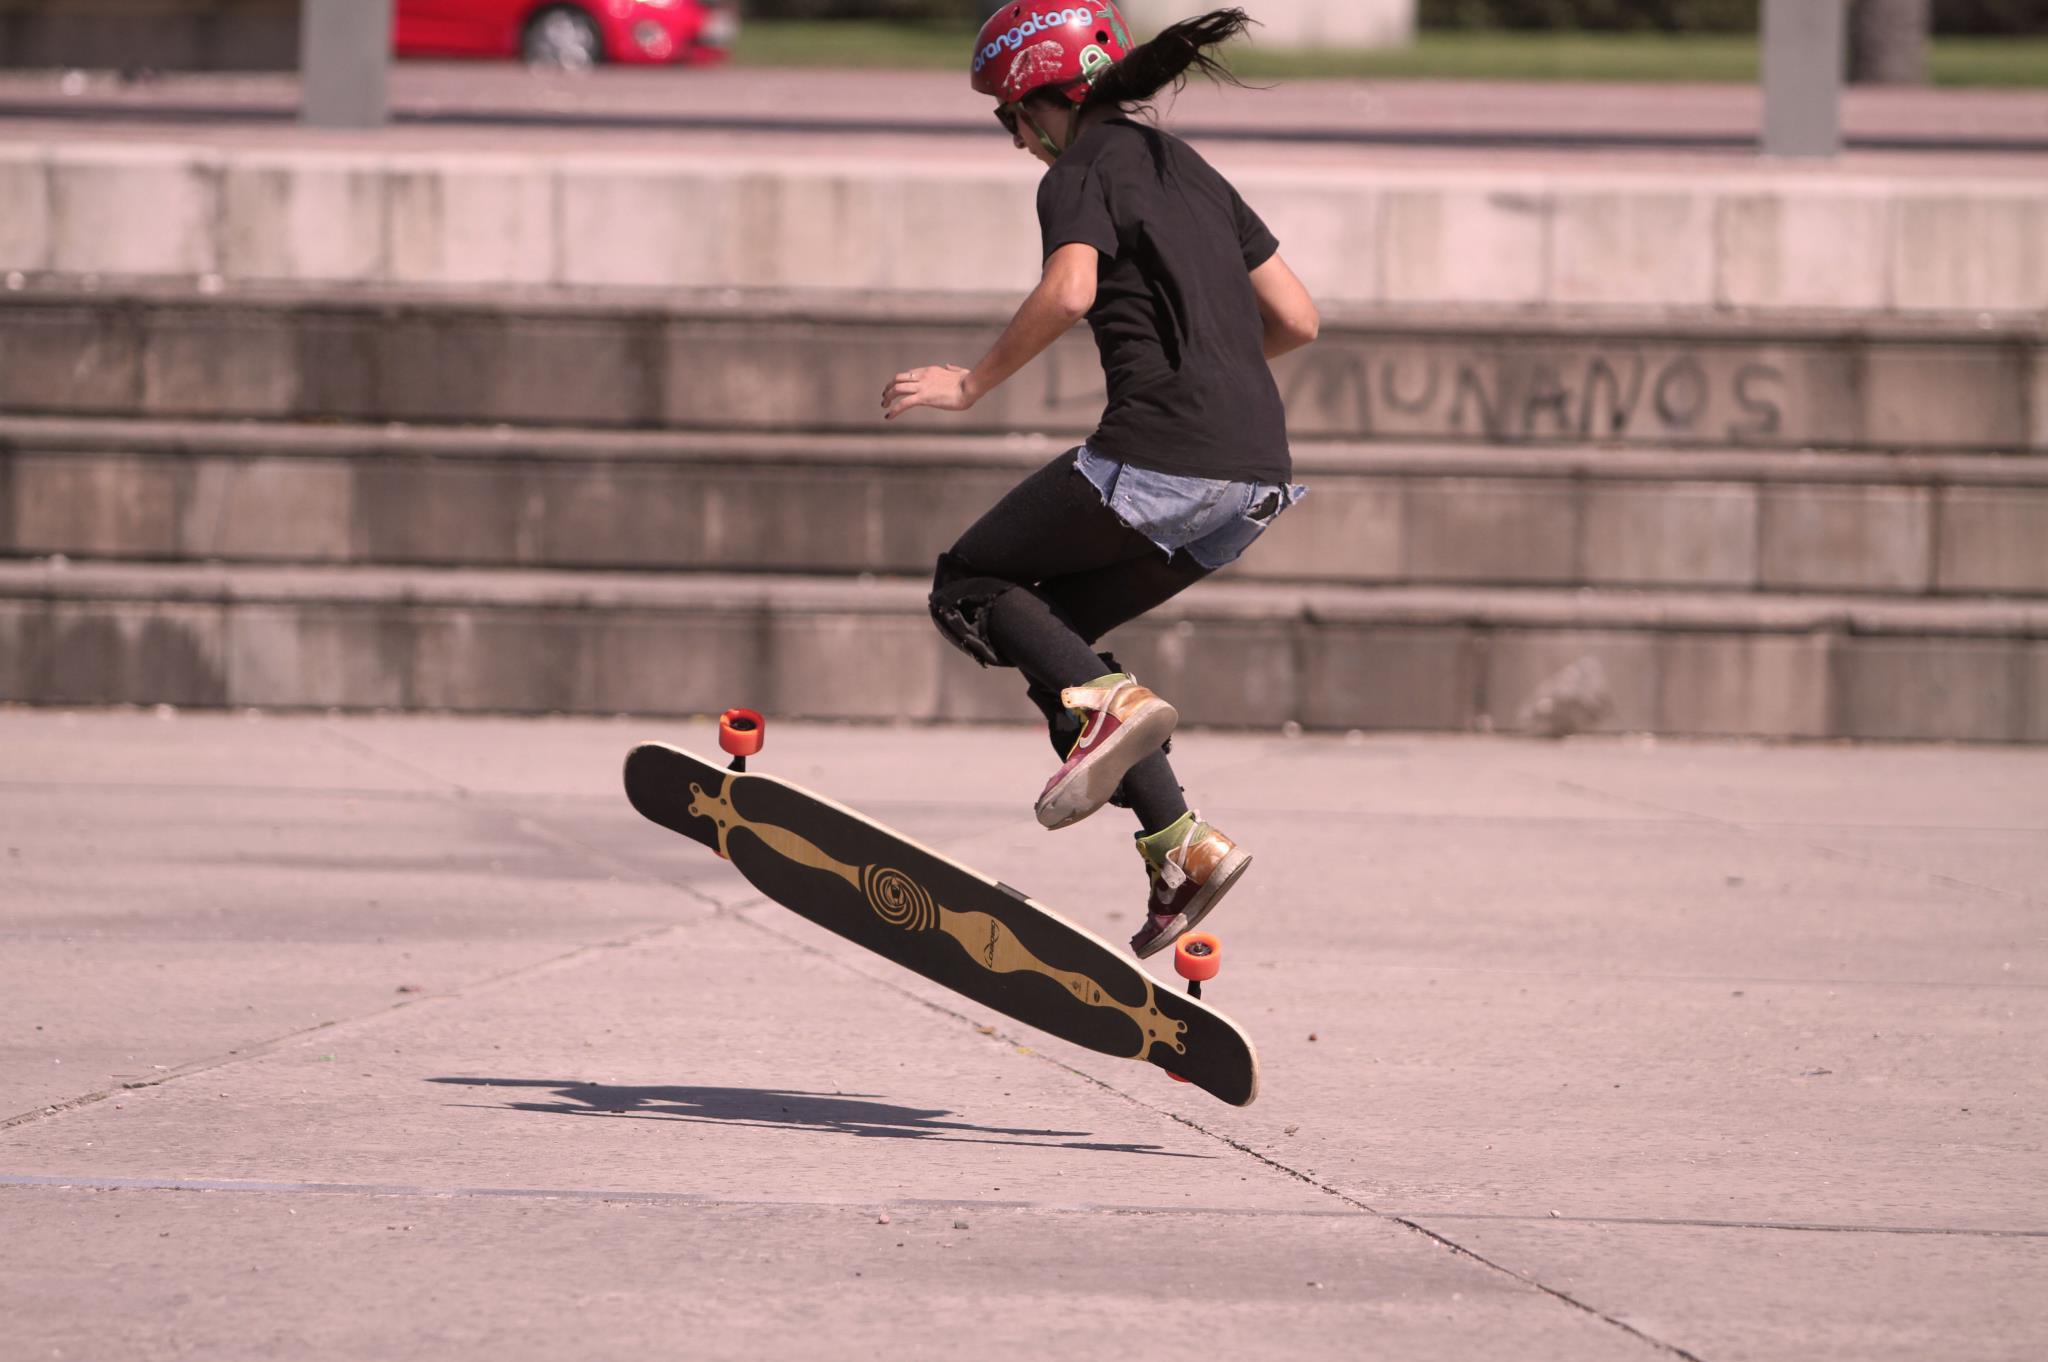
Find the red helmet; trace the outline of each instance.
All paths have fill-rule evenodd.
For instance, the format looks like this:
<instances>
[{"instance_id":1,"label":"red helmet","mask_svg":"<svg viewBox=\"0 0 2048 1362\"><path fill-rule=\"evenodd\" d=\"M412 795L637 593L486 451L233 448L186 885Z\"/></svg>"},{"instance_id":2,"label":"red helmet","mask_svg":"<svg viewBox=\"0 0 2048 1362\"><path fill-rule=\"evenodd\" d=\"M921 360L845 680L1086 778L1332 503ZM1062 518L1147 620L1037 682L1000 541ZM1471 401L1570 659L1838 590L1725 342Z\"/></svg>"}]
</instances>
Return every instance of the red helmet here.
<instances>
[{"instance_id":1,"label":"red helmet","mask_svg":"<svg viewBox=\"0 0 2048 1362\"><path fill-rule=\"evenodd\" d=\"M980 32L972 63L972 88L1007 105L1017 103L1033 91L1051 87L1078 104L1101 75L1127 55L1132 45L1124 20L1113 0L1012 0L991 16Z\"/></svg>"}]
</instances>

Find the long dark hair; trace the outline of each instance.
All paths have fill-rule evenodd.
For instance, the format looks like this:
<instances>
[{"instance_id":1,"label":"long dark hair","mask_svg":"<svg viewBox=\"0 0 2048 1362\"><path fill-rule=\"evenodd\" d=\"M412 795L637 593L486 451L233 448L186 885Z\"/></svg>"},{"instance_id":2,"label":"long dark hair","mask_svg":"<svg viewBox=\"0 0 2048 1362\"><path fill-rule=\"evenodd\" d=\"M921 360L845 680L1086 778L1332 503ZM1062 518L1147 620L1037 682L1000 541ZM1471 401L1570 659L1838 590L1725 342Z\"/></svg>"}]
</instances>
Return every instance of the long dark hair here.
<instances>
[{"instance_id":1,"label":"long dark hair","mask_svg":"<svg viewBox=\"0 0 2048 1362\"><path fill-rule=\"evenodd\" d=\"M1149 41L1133 49L1098 79L1082 103L1082 108L1143 106L1171 85L1176 94L1185 86L1189 70L1196 70L1216 81L1236 86L1244 84L1225 64L1207 51L1244 34L1255 23L1243 8L1221 8L1171 25Z\"/></svg>"}]
</instances>

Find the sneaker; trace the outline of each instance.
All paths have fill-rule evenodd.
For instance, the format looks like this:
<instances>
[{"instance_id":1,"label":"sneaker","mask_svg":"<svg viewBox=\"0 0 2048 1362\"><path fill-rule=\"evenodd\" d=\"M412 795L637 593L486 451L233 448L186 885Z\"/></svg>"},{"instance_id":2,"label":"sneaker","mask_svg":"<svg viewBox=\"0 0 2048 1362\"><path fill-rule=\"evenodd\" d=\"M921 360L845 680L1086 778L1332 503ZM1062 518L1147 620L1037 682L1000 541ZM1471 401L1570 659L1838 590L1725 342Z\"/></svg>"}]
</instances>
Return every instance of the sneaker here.
<instances>
[{"instance_id":1,"label":"sneaker","mask_svg":"<svg viewBox=\"0 0 2048 1362\"><path fill-rule=\"evenodd\" d=\"M1167 948L1206 917L1250 865L1252 857L1192 811L1161 832L1137 839L1152 885L1147 921L1131 940L1132 949L1142 959Z\"/></svg>"},{"instance_id":2,"label":"sneaker","mask_svg":"<svg viewBox=\"0 0 2048 1362\"><path fill-rule=\"evenodd\" d=\"M1046 785L1036 804L1037 820L1048 829L1064 828L1084 819L1108 802L1130 769L1161 748L1177 724L1177 710L1124 673L1116 673L1061 692L1061 703L1083 721L1083 727L1064 763Z\"/></svg>"}]
</instances>

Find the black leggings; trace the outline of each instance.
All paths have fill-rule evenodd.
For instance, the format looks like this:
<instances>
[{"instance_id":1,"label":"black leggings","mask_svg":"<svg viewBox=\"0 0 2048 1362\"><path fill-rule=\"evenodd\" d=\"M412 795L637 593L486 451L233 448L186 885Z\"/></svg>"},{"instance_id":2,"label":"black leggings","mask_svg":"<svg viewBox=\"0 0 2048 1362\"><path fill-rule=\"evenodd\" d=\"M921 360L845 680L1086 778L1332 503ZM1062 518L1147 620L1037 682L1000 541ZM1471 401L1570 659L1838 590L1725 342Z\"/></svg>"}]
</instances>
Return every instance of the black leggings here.
<instances>
[{"instance_id":1,"label":"black leggings","mask_svg":"<svg viewBox=\"0 0 2048 1362\"><path fill-rule=\"evenodd\" d=\"M1123 668L1092 646L1104 633L1149 611L1210 574L1183 551L1169 556L1105 508L1098 490L1075 468L1075 451L1067 452L1021 482L964 533L939 561L931 603L935 619L951 641L986 665L1016 666L1029 682L1027 693L1047 719L1054 749L1064 759L1080 727L1059 701L1060 691ZM1164 750L1131 769L1114 801L1134 810L1146 831L1158 831L1188 811Z\"/></svg>"}]
</instances>

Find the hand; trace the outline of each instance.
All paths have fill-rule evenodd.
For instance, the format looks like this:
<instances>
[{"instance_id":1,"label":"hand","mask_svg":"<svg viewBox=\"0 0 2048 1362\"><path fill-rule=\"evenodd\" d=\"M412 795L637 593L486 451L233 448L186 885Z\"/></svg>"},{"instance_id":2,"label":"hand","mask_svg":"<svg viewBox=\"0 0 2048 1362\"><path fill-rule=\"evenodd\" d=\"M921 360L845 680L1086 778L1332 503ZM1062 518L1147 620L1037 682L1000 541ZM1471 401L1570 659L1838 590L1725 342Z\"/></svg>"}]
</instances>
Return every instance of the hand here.
<instances>
[{"instance_id":1,"label":"hand","mask_svg":"<svg viewBox=\"0 0 2048 1362\"><path fill-rule=\"evenodd\" d=\"M971 371L957 364L917 368L897 375L885 390L882 399L886 420L893 420L902 413L921 406L946 411L965 411L972 407L976 399L967 389L966 380Z\"/></svg>"}]
</instances>

